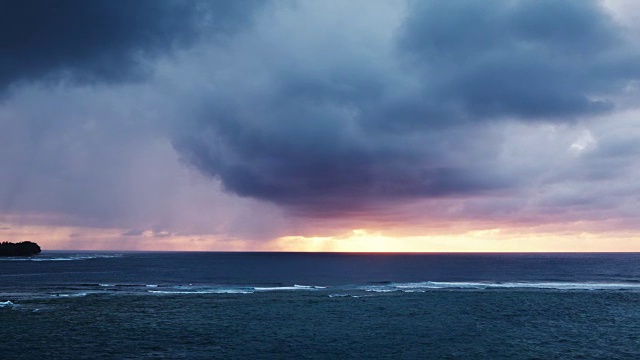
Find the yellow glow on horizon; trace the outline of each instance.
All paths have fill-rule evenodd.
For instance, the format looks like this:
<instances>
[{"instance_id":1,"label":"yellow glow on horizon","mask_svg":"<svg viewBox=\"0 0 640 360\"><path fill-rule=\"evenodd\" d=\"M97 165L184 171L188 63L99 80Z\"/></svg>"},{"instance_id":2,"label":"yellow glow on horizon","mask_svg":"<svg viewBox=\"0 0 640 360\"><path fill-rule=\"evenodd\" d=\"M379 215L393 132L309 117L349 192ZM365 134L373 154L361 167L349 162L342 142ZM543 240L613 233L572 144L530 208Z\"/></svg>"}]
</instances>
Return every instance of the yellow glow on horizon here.
<instances>
[{"instance_id":1,"label":"yellow glow on horizon","mask_svg":"<svg viewBox=\"0 0 640 360\"><path fill-rule=\"evenodd\" d=\"M639 235L626 233L618 234L601 234L585 232L564 234L552 233L520 233L507 229L493 228L467 231L455 234L393 237L384 235L378 231L368 231L364 229L355 229L351 233L338 236L312 237L298 236L287 236L277 239L274 243L274 250L310 252L321 251L336 252L517 252L640 252L640 244L637 240Z\"/></svg>"},{"instance_id":2,"label":"yellow glow on horizon","mask_svg":"<svg viewBox=\"0 0 640 360\"><path fill-rule=\"evenodd\" d=\"M640 252L640 234L632 231L600 231L590 224L584 222L549 226L522 227L478 226L471 224L461 224L457 227L436 228L418 235L360 228L333 235L314 236L292 235L270 240L240 239L217 234L183 235L164 230L145 230L136 235L120 228L57 227L42 225L21 225L5 221L0 228L0 241L36 241L45 250L77 250L98 251L102 250L121 251L133 250L148 251L279 251L302 252L508 252ZM414 229L413 233L420 232Z\"/></svg>"}]
</instances>

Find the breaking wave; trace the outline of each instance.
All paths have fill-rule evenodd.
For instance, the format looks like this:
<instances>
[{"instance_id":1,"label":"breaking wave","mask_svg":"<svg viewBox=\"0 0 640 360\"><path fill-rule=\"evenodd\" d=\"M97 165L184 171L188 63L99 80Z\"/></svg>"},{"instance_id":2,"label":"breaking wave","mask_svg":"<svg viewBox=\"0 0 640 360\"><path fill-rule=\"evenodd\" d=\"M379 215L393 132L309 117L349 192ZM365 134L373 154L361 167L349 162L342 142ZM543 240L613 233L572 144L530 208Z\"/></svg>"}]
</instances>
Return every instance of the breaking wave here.
<instances>
[{"instance_id":1,"label":"breaking wave","mask_svg":"<svg viewBox=\"0 0 640 360\"><path fill-rule=\"evenodd\" d=\"M326 287L322 286L317 286L297 285L292 285L294 286L290 286L268 287L258 287L252 288L256 291L285 291L306 290L317 290L326 289Z\"/></svg>"},{"instance_id":2,"label":"breaking wave","mask_svg":"<svg viewBox=\"0 0 640 360\"><path fill-rule=\"evenodd\" d=\"M640 283L634 282L606 283L592 282L427 282L382 283L329 286L305 285L277 286L217 285L197 285L191 284L185 285L163 284L121 284L105 283L50 286L39 289L30 289L26 291L0 292L0 298L18 300L45 298L76 298L89 296L168 295L207 295L224 294L233 295L304 292L314 293L331 298L355 298L371 296L380 296L385 294L420 293L444 291L613 291L640 292ZM15 305L10 301L0 301L0 307L11 307Z\"/></svg>"},{"instance_id":3,"label":"breaking wave","mask_svg":"<svg viewBox=\"0 0 640 360\"><path fill-rule=\"evenodd\" d=\"M177 286L160 289L155 288L152 290L147 290L148 293L157 294L249 294L259 292L282 291L308 291L321 290L327 288L320 286L310 286L302 285L284 286L262 287L237 287L229 286L231 287L216 286L212 287L200 286L193 286Z\"/></svg>"},{"instance_id":4,"label":"breaking wave","mask_svg":"<svg viewBox=\"0 0 640 360\"><path fill-rule=\"evenodd\" d=\"M359 287L360 290L375 292L393 292L397 291L406 292L421 292L446 289L459 290L476 290L499 289L530 289L553 290L640 290L640 284L631 282L623 283L574 282L434 282L429 281L425 282L399 283L392 283L384 285L368 285Z\"/></svg>"},{"instance_id":5,"label":"breaking wave","mask_svg":"<svg viewBox=\"0 0 640 360\"><path fill-rule=\"evenodd\" d=\"M0 258L0 261L30 261L34 262L53 261L72 261L85 260L107 258L118 258L123 256L123 254L70 254L66 255L50 254L44 254L40 255L26 257L4 257Z\"/></svg>"},{"instance_id":6,"label":"breaking wave","mask_svg":"<svg viewBox=\"0 0 640 360\"><path fill-rule=\"evenodd\" d=\"M15 305L12 301L0 301L0 308L7 307L11 307Z\"/></svg>"}]
</instances>

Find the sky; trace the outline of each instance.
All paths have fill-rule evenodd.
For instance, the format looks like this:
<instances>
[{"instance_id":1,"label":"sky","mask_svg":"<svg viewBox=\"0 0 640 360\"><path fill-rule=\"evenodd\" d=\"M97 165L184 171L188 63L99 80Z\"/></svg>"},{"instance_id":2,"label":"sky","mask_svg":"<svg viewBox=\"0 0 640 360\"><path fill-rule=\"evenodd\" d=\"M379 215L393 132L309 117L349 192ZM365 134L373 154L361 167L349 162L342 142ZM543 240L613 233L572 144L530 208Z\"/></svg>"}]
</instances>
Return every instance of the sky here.
<instances>
[{"instance_id":1,"label":"sky","mask_svg":"<svg viewBox=\"0 0 640 360\"><path fill-rule=\"evenodd\" d=\"M640 251L640 21L640 5L634 1L593 1L265 0L203 1L143 0L0 0L0 241L37 241L43 249L111 250L445 252L546 251Z\"/></svg>"}]
</instances>

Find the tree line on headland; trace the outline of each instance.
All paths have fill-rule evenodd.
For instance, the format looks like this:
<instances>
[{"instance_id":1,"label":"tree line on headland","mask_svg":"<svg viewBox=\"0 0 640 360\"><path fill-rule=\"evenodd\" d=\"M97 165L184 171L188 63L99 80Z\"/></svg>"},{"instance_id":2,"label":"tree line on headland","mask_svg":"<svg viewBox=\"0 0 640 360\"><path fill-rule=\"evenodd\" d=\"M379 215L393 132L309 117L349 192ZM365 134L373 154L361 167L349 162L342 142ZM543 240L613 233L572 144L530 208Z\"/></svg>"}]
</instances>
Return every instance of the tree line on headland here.
<instances>
[{"instance_id":1,"label":"tree line on headland","mask_svg":"<svg viewBox=\"0 0 640 360\"><path fill-rule=\"evenodd\" d=\"M29 256L39 254L41 250L40 246L36 243L30 241L26 241L17 243L5 242L0 243L0 256Z\"/></svg>"}]
</instances>

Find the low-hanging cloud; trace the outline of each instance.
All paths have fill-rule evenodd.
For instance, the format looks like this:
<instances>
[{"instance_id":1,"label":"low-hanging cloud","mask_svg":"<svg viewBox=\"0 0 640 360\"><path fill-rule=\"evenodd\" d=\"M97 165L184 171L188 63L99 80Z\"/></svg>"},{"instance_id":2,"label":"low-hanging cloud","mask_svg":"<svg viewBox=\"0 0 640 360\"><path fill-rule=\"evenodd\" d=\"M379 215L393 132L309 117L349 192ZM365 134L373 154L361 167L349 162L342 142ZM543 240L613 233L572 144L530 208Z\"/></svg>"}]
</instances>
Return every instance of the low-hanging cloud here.
<instances>
[{"instance_id":1,"label":"low-hanging cloud","mask_svg":"<svg viewBox=\"0 0 640 360\"><path fill-rule=\"evenodd\" d=\"M174 134L174 146L187 161L208 174L221 179L225 188L239 195L263 199L314 214L346 212L383 202L444 196L478 194L515 187L523 174L509 172L498 159L506 133L490 130L497 121L572 123L578 117L592 116L613 110L617 98L640 72L640 56L620 25L595 2L553 2L549 1L475 2L415 1L407 7L407 16L389 29L388 44L370 41L373 35L345 24L342 30L313 35L304 32L311 27L329 29L330 23L306 18L317 9L302 6L295 20L284 16L256 28L255 37L245 36L227 54L238 61L219 72L227 72L207 95L207 100L192 121L183 121ZM265 49L260 41L272 44Z\"/></svg>"}]
</instances>

